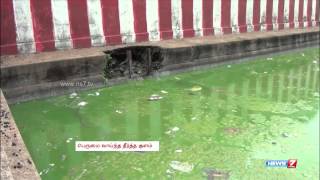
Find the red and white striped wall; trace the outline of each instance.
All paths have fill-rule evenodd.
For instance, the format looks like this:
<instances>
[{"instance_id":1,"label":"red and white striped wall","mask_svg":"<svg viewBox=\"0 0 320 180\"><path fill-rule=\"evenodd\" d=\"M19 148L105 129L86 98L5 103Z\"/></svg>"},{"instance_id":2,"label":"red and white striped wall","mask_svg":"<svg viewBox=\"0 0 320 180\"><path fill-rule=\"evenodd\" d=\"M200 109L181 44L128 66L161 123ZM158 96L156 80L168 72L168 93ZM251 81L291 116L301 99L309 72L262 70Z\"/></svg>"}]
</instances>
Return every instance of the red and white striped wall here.
<instances>
[{"instance_id":1,"label":"red and white striped wall","mask_svg":"<svg viewBox=\"0 0 320 180\"><path fill-rule=\"evenodd\" d=\"M319 25L319 0L1 0L0 10L1 14L1 55L50 51L58 49L81 48L147 41L157 41L167 39L177 39L198 36L207 36L220 34L241 33L256 31L275 31L287 28L305 28Z\"/></svg>"}]
</instances>

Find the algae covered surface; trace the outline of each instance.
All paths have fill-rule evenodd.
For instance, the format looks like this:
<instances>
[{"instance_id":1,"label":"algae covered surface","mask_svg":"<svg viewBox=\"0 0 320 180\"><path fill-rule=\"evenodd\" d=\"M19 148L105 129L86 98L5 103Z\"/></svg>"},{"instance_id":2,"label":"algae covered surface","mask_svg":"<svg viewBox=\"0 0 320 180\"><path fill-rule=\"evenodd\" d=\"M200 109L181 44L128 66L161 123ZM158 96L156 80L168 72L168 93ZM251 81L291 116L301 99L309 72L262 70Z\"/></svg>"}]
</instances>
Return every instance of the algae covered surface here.
<instances>
[{"instance_id":1,"label":"algae covered surface","mask_svg":"<svg viewBox=\"0 0 320 180\"><path fill-rule=\"evenodd\" d=\"M23 103L11 105L13 114L42 179L184 179L319 179L319 48L309 48L288 53L261 58L256 61L225 65L209 69L132 82L127 84ZM151 140L160 142L160 152L75 152L75 141L102 141ZM298 159L297 168L288 168L266 167L266 160L287 160ZM150 96L159 98L150 101Z\"/></svg>"}]
</instances>

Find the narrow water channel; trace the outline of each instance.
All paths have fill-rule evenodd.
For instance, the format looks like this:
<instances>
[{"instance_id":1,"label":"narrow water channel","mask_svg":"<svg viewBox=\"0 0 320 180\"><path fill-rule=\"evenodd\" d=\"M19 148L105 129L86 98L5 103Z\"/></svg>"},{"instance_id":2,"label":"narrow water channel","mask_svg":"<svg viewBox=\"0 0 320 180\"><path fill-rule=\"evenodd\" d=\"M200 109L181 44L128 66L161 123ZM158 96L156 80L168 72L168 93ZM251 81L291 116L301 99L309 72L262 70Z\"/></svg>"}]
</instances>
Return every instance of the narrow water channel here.
<instances>
[{"instance_id":1,"label":"narrow water channel","mask_svg":"<svg viewBox=\"0 0 320 180\"><path fill-rule=\"evenodd\" d=\"M11 105L12 112L38 170L43 180L70 179L220 179L318 179L319 173L319 48L311 48L280 55L271 56L255 61L226 65L214 68L151 79L63 96ZM151 140L160 141L160 152L75 152L75 140L92 141L127 140ZM296 169L266 167L266 160L287 160L296 158L298 162ZM164 98L155 101L147 100L154 93Z\"/></svg>"}]
</instances>

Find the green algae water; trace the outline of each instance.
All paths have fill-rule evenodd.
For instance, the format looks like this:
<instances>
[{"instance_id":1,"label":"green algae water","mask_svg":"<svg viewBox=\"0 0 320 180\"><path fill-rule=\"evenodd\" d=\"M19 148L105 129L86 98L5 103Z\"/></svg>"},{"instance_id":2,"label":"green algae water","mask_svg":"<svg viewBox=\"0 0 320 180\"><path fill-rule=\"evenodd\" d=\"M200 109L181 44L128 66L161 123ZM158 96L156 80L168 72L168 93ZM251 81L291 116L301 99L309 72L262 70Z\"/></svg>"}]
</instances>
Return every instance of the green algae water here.
<instances>
[{"instance_id":1,"label":"green algae water","mask_svg":"<svg viewBox=\"0 0 320 180\"><path fill-rule=\"evenodd\" d=\"M319 175L319 48L311 48L273 56L255 61L220 66L220 67L141 81L69 95L11 105L13 114L42 179L77 179L201 179L318 179ZM160 152L75 152L75 141L117 141L135 140L160 141ZM287 160L297 159L297 168L266 167L266 160ZM154 93L164 98L155 101L147 100Z\"/></svg>"}]
</instances>

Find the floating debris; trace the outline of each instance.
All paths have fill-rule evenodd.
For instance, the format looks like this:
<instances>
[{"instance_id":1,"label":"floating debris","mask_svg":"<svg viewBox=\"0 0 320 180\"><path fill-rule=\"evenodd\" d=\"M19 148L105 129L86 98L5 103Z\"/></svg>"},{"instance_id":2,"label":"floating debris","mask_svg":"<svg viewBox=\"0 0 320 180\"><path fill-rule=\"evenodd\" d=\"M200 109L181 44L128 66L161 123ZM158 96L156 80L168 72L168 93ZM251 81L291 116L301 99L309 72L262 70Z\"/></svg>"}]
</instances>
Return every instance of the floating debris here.
<instances>
[{"instance_id":1,"label":"floating debris","mask_svg":"<svg viewBox=\"0 0 320 180\"><path fill-rule=\"evenodd\" d=\"M61 157L61 161L64 161L67 157L64 153Z\"/></svg>"},{"instance_id":2,"label":"floating debris","mask_svg":"<svg viewBox=\"0 0 320 180\"><path fill-rule=\"evenodd\" d=\"M169 169L167 169L166 172L168 174L173 174L174 172Z\"/></svg>"},{"instance_id":3,"label":"floating debris","mask_svg":"<svg viewBox=\"0 0 320 180\"><path fill-rule=\"evenodd\" d=\"M285 132L281 134L283 135L281 136L285 137L289 137L289 134Z\"/></svg>"},{"instance_id":4,"label":"floating debris","mask_svg":"<svg viewBox=\"0 0 320 180\"><path fill-rule=\"evenodd\" d=\"M187 163L187 162L171 161L170 166L172 169L182 172L188 173L192 171L194 167L194 165L192 164Z\"/></svg>"},{"instance_id":5,"label":"floating debris","mask_svg":"<svg viewBox=\"0 0 320 180\"><path fill-rule=\"evenodd\" d=\"M191 119L192 121L197 120L197 117L192 117Z\"/></svg>"},{"instance_id":6,"label":"floating debris","mask_svg":"<svg viewBox=\"0 0 320 180\"><path fill-rule=\"evenodd\" d=\"M315 64L317 64L317 61L315 60L312 62Z\"/></svg>"},{"instance_id":7,"label":"floating debris","mask_svg":"<svg viewBox=\"0 0 320 180\"><path fill-rule=\"evenodd\" d=\"M231 68L231 65L229 65L226 67Z\"/></svg>"},{"instance_id":8,"label":"floating debris","mask_svg":"<svg viewBox=\"0 0 320 180\"><path fill-rule=\"evenodd\" d=\"M87 171L87 169L83 169L83 170L79 175L79 176L74 179L77 180L78 180L82 178L83 176Z\"/></svg>"},{"instance_id":9,"label":"floating debris","mask_svg":"<svg viewBox=\"0 0 320 180\"><path fill-rule=\"evenodd\" d=\"M264 74L265 74L269 73L265 71Z\"/></svg>"},{"instance_id":10,"label":"floating debris","mask_svg":"<svg viewBox=\"0 0 320 180\"><path fill-rule=\"evenodd\" d=\"M98 96L101 94L99 92L95 92L95 95Z\"/></svg>"},{"instance_id":11,"label":"floating debris","mask_svg":"<svg viewBox=\"0 0 320 180\"><path fill-rule=\"evenodd\" d=\"M177 80L182 80L178 77L173 77Z\"/></svg>"},{"instance_id":12,"label":"floating debris","mask_svg":"<svg viewBox=\"0 0 320 180\"><path fill-rule=\"evenodd\" d=\"M167 134L171 134L172 132L176 132L180 130L180 128L178 127L174 127L169 130L164 133Z\"/></svg>"},{"instance_id":13,"label":"floating debris","mask_svg":"<svg viewBox=\"0 0 320 180\"><path fill-rule=\"evenodd\" d=\"M190 90L193 92L201 91L202 89L202 87L200 86L193 86Z\"/></svg>"},{"instance_id":14,"label":"floating debris","mask_svg":"<svg viewBox=\"0 0 320 180\"><path fill-rule=\"evenodd\" d=\"M174 151L177 153L182 153L182 150L180 149Z\"/></svg>"},{"instance_id":15,"label":"floating debris","mask_svg":"<svg viewBox=\"0 0 320 180\"><path fill-rule=\"evenodd\" d=\"M168 94L168 92L164 90L159 91L164 94Z\"/></svg>"},{"instance_id":16,"label":"floating debris","mask_svg":"<svg viewBox=\"0 0 320 180\"><path fill-rule=\"evenodd\" d=\"M73 139L74 138L68 138L66 141L66 143L70 143Z\"/></svg>"},{"instance_id":17,"label":"floating debris","mask_svg":"<svg viewBox=\"0 0 320 180\"><path fill-rule=\"evenodd\" d=\"M259 73L253 70L249 73L253 74L257 74Z\"/></svg>"},{"instance_id":18,"label":"floating debris","mask_svg":"<svg viewBox=\"0 0 320 180\"><path fill-rule=\"evenodd\" d=\"M305 54L304 53L301 54L304 58Z\"/></svg>"},{"instance_id":19,"label":"floating debris","mask_svg":"<svg viewBox=\"0 0 320 180\"><path fill-rule=\"evenodd\" d=\"M94 94L90 93L89 92L88 96L94 96Z\"/></svg>"},{"instance_id":20,"label":"floating debris","mask_svg":"<svg viewBox=\"0 0 320 180\"><path fill-rule=\"evenodd\" d=\"M215 169L211 168L204 168L203 170L206 174L209 180L212 180L217 178L222 179L229 179L229 172L225 172L219 171Z\"/></svg>"},{"instance_id":21,"label":"floating debris","mask_svg":"<svg viewBox=\"0 0 320 180\"><path fill-rule=\"evenodd\" d=\"M179 127L175 127L171 129L173 130L171 131L175 132L180 130Z\"/></svg>"},{"instance_id":22,"label":"floating debris","mask_svg":"<svg viewBox=\"0 0 320 180\"><path fill-rule=\"evenodd\" d=\"M54 163L50 163L52 164L50 164L48 165L52 167L56 165Z\"/></svg>"},{"instance_id":23,"label":"floating debris","mask_svg":"<svg viewBox=\"0 0 320 180\"><path fill-rule=\"evenodd\" d=\"M149 99L150 101L154 101L162 99L163 97L160 96L156 94L154 94L150 96Z\"/></svg>"},{"instance_id":24,"label":"floating debris","mask_svg":"<svg viewBox=\"0 0 320 180\"><path fill-rule=\"evenodd\" d=\"M71 93L69 96L69 98L73 98L77 96L77 93L73 92L75 93Z\"/></svg>"},{"instance_id":25,"label":"floating debris","mask_svg":"<svg viewBox=\"0 0 320 180\"><path fill-rule=\"evenodd\" d=\"M132 167L132 169L133 169L140 172L144 172L144 170L142 168L138 167Z\"/></svg>"},{"instance_id":26,"label":"floating debris","mask_svg":"<svg viewBox=\"0 0 320 180\"><path fill-rule=\"evenodd\" d=\"M122 114L123 112L119 110L114 111L119 114Z\"/></svg>"},{"instance_id":27,"label":"floating debris","mask_svg":"<svg viewBox=\"0 0 320 180\"><path fill-rule=\"evenodd\" d=\"M233 128L229 127L231 128L225 128L224 131L226 134L233 135L237 134L241 131L240 130L239 128Z\"/></svg>"},{"instance_id":28,"label":"floating debris","mask_svg":"<svg viewBox=\"0 0 320 180\"><path fill-rule=\"evenodd\" d=\"M269 61L274 59L270 57L266 59Z\"/></svg>"},{"instance_id":29,"label":"floating debris","mask_svg":"<svg viewBox=\"0 0 320 180\"><path fill-rule=\"evenodd\" d=\"M89 103L83 101L79 103L78 102L78 106L84 106L88 104Z\"/></svg>"}]
</instances>

